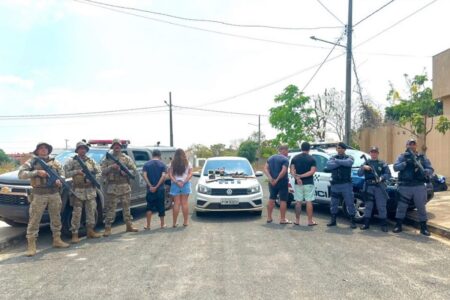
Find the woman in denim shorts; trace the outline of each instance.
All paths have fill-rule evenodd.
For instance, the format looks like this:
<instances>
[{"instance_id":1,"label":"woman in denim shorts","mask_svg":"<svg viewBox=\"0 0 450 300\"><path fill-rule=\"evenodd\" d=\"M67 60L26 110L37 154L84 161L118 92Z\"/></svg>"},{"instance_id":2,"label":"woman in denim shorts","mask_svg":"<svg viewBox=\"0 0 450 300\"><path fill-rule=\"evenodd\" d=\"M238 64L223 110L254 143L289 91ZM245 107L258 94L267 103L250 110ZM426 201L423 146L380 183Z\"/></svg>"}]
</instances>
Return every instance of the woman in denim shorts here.
<instances>
[{"instance_id":1,"label":"woman in denim shorts","mask_svg":"<svg viewBox=\"0 0 450 300\"><path fill-rule=\"evenodd\" d=\"M184 226L188 226L188 217L189 213L188 200L189 195L191 192L191 185L190 180L192 176L192 167L188 161L185 152L181 149L177 149L174 155L169 171L169 175L171 180L170 195L172 195L174 203L173 210L173 227L177 227L177 219L181 204L184 222L183 223Z\"/></svg>"}]
</instances>

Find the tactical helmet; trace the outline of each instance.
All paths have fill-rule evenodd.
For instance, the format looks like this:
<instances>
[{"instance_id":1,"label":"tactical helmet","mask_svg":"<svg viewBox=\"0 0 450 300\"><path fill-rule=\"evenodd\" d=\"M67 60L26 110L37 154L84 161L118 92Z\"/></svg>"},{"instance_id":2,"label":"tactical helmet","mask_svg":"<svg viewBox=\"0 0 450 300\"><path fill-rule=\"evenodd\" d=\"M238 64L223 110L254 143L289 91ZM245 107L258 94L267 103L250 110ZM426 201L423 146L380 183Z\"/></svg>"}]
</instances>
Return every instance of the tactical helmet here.
<instances>
[{"instance_id":1,"label":"tactical helmet","mask_svg":"<svg viewBox=\"0 0 450 300\"><path fill-rule=\"evenodd\" d=\"M89 147L85 142L81 141L77 143L76 146L75 151L77 154L80 147L84 147L86 150L87 153L89 151Z\"/></svg>"},{"instance_id":2,"label":"tactical helmet","mask_svg":"<svg viewBox=\"0 0 450 300\"><path fill-rule=\"evenodd\" d=\"M39 142L36 147L34 151L33 150L33 154L37 156L37 151L39 147L44 145L45 146L46 146L48 150L48 154L50 154L52 152L53 148L51 145L45 142Z\"/></svg>"},{"instance_id":3,"label":"tactical helmet","mask_svg":"<svg viewBox=\"0 0 450 300\"><path fill-rule=\"evenodd\" d=\"M113 148L115 144L119 144L122 148L122 144L120 140L121 139L113 139L112 142L110 149L111 149Z\"/></svg>"}]
</instances>

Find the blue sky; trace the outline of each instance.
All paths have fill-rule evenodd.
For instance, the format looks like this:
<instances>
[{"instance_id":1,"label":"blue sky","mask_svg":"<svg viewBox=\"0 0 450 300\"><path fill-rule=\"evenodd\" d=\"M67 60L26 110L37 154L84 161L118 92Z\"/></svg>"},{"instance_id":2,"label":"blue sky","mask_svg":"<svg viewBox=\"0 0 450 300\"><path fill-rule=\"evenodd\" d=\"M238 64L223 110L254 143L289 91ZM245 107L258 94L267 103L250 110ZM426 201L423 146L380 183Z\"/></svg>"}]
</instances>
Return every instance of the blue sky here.
<instances>
[{"instance_id":1,"label":"blue sky","mask_svg":"<svg viewBox=\"0 0 450 300\"><path fill-rule=\"evenodd\" d=\"M309 36L314 35L333 41L343 32L341 28L316 31L288 31L236 28L213 24L187 22L149 15L155 18L227 33L307 45L308 47L282 45L227 36L180 27L111 11L70 0L2 0L0 4L0 58L0 100L2 116L32 114L68 113L154 106L162 106L172 90L174 105L197 106L210 109L267 115L275 97L290 83L303 87L316 69L310 70L234 99L215 104L207 104L269 83L322 61L329 51L329 45L310 40ZM403 87L403 73L417 74L426 68L431 78L431 56L450 47L450 37L446 34L439 37L432 30L448 28L446 12L450 11L450 1L439 0L417 14L355 50L354 54L364 91L382 109L386 104L385 98L391 81L399 87ZM39 140L46 140L58 147L64 146L66 138L72 146L81 138L127 138L136 144L169 144L168 111L157 111L123 115L45 120L1 120L0 147L9 152L30 151ZM316 0L248 1L176 0L101 0L106 2L190 17L214 19L238 23L304 27L317 26L341 26ZM185 148L194 143L212 144L217 143L232 144L249 136L257 128L247 123L257 123L257 117L179 110L174 112L174 145ZM376 34L431 1L417 0L398 0L354 28L354 46ZM326 88L344 89L345 61L342 57L325 65L304 92L308 95L320 93ZM355 0L354 21L359 20L387 2L379 0ZM321 0L341 21L346 22L347 0ZM269 138L275 135L266 117L262 117L262 130ZM343 49L337 48L333 55L343 54Z\"/></svg>"}]
</instances>

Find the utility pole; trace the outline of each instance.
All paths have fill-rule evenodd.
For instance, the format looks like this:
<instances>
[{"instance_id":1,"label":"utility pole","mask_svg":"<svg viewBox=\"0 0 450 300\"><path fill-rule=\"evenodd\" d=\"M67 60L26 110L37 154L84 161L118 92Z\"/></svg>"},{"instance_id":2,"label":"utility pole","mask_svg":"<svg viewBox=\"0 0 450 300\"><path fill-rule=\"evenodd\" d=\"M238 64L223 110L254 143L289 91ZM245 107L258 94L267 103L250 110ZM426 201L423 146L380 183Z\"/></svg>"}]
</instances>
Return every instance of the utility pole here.
<instances>
[{"instance_id":1,"label":"utility pole","mask_svg":"<svg viewBox=\"0 0 450 300\"><path fill-rule=\"evenodd\" d=\"M68 147L68 139L65 139L65 148L67 151Z\"/></svg>"},{"instance_id":2,"label":"utility pole","mask_svg":"<svg viewBox=\"0 0 450 300\"><path fill-rule=\"evenodd\" d=\"M349 0L348 13L348 22L346 28L347 39L346 54L346 78L345 101L346 105L345 110L345 125L344 142L348 145L350 145L352 140L351 135L351 79L352 73L351 75L352 69L352 0Z\"/></svg>"},{"instance_id":3,"label":"utility pole","mask_svg":"<svg viewBox=\"0 0 450 300\"><path fill-rule=\"evenodd\" d=\"M170 146L173 147L173 126L172 109L172 105L171 92L169 92L169 103L166 102L168 101L164 101L165 104L169 106L169 114L170 132Z\"/></svg>"}]
</instances>

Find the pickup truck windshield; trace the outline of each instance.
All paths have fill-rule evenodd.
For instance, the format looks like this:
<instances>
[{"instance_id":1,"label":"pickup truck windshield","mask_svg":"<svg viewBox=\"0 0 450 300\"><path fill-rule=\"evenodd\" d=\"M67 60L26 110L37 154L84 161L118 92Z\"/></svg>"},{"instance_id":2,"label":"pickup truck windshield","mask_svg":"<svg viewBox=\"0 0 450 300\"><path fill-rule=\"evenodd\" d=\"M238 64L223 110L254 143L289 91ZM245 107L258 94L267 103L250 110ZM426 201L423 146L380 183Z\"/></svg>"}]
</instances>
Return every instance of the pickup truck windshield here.
<instances>
[{"instance_id":1,"label":"pickup truck windshield","mask_svg":"<svg viewBox=\"0 0 450 300\"><path fill-rule=\"evenodd\" d=\"M203 175L207 176L209 171L223 171L225 175L229 175L234 174L246 176L253 176L253 170L251 166L248 161L244 160L211 160L206 163L204 168Z\"/></svg>"},{"instance_id":2,"label":"pickup truck windshield","mask_svg":"<svg viewBox=\"0 0 450 300\"><path fill-rule=\"evenodd\" d=\"M89 153L88 151L86 155L93 159L96 163L100 164L101 161L105 155L107 151L107 149L90 149ZM70 158L76 155L76 153L72 150L66 150L57 155L55 158L58 162L64 165L67 161Z\"/></svg>"}]
</instances>

